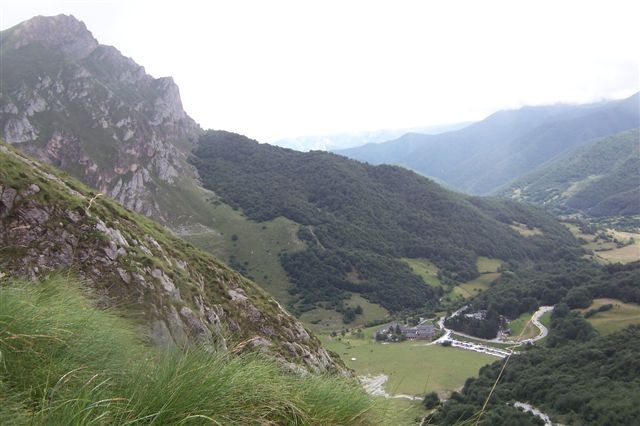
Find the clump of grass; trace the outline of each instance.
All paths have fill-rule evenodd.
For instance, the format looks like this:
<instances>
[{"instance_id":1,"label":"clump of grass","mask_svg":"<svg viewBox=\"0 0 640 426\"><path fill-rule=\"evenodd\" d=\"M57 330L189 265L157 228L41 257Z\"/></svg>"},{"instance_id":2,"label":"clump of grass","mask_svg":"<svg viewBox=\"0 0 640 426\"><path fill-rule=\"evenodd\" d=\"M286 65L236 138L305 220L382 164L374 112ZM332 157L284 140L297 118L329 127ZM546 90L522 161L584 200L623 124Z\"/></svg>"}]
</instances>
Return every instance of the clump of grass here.
<instances>
[{"instance_id":1,"label":"clump of grass","mask_svg":"<svg viewBox=\"0 0 640 426\"><path fill-rule=\"evenodd\" d=\"M296 425L377 424L381 416L373 402L355 382L334 376L296 375L284 371L274 362L253 354L238 356L225 352L212 352L201 348L160 350L146 345L132 326L114 313L94 308L84 295L79 284L62 275L37 283L11 281L0 284L0 419L10 419L15 424L244 424L291 424Z\"/></svg>"}]
</instances>

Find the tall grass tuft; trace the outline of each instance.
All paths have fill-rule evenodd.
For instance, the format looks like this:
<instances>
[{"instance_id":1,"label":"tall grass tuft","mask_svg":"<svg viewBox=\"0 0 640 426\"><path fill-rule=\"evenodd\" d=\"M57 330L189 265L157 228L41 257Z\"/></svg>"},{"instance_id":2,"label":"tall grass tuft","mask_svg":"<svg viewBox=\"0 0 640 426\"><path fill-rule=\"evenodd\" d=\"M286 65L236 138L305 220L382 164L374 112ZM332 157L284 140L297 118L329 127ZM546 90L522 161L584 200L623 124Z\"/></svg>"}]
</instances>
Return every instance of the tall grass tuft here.
<instances>
[{"instance_id":1,"label":"tall grass tuft","mask_svg":"<svg viewBox=\"0 0 640 426\"><path fill-rule=\"evenodd\" d=\"M79 283L59 275L38 283L14 281L0 284L0 416L8 424L62 424L66 425L105 424L138 424L301 425L376 424L380 419L379 409L356 382L333 376L291 374L280 369L275 362L253 354L237 356L224 352L213 352L200 348L186 350L175 348L161 350L146 345L132 326L114 313L94 308L83 294Z\"/></svg>"}]
</instances>

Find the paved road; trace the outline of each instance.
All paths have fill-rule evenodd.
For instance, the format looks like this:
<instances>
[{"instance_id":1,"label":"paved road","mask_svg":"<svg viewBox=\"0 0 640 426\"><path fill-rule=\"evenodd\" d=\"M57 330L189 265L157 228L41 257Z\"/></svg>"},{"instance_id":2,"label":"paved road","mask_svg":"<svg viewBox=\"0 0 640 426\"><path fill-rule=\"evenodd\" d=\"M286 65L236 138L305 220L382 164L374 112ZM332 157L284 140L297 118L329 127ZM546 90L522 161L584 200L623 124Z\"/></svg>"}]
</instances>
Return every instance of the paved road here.
<instances>
[{"instance_id":1,"label":"paved road","mask_svg":"<svg viewBox=\"0 0 640 426\"><path fill-rule=\"evenodd\" d=\"M428 344L440 344L446 341L451 341L453 347L463 348L461 349L471 350L503 358L507 356L511 353L511 349L502 349L475 343L457 341L453 336L453 331L445 327L444 322L444 317L439 320L438 326L446 332L440 338ZM553 310L553 306L542 306L532 315L531 322L539 329L539 333L536 337L519 342L511 340L489 339L483 339L457 332L454 332L459 335L483 342L495 342L512 344L516 345L520 345L526 342L534 342L547 336L548 330L539 320L542 315L549 311ZM464 307L453 313L452 316L458 315L466 307Z\"/></svg>"},{"instance_id":2,"label":"paved road","mask_svg":"<svg viewBox=\"0 0 640 426\"><path fill-rule=\"evenodd\" d=\"M547 336L548 330L539 320L541 316L548 312L553 310L553 306L542 306L534 313L531 320L534 325L540 330L539 335L529 341L536 341L541 339Z\"/></svg>"}]
</instances>

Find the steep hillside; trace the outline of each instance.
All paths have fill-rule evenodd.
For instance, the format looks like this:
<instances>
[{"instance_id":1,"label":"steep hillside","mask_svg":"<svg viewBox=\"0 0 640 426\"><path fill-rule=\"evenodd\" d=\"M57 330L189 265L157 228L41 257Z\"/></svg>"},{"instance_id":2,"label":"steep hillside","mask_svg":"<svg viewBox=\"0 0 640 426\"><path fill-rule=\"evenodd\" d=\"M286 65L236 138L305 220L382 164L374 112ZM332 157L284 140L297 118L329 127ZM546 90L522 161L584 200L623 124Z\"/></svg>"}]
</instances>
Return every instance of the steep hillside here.
<instances>
[{"instance_id":1,"label":"steep hillside","mask_svg":"<svg viewBox=\"0 0 640 426\"><path fill-rule=\"evenodd\" d=\"M199 342L221 346L233 345L239 351L242 347L256 348L275 356L292 367L297 363L313 371L343 370L342 366L334 360L306 330L260 289L210 256L169 234L156 224L85 187L69 176L59 175L51 168L43 167L2 143L0 151L0 270L3 276L36 278L58 270L69 271L84 280L104 305L112 306L147 330L150 339L159 344Z\"/></svg>"},{"instance_id":2,"label":"steep hillside","mask_svg":"<svg viewBox=\"0 0 640 426\"><path fill-rule=\"evenodd\" d=\"M468 198L443 189L431 181L399 167L371 166L331 154L320 152L304 153L260 144L240 135L219 131L209 131L202 136L191 160L198 170L204 185L218 194L224 202L241 209L246 216L259 222L283 216L301 225L298 237L306 243L306 250L280 252L280 259L293 285L289 292L297 296L296 309L307 310L319 303L335 307L353 291L393 311L437 304L438 289L425 285L400 258L428 258L440 268L440 279L444 282L464 281L477 276L476 258L482 256L511 260L572 258L578 251L575 241L563 227L541 212L522 205L490 199ZM533 238L523 236L511 227L526 226L539 231Z\"/></svg>"},{"instance_id":3,"label":"steep hillside","mask_svg":"<svg viewBox=\"0 0 640 426\"><path fill-rule=\"evenodd\" d=\"M563 105L540 107L526 107L518 110L497 112L486 119L460 130L439 135L408 134L398 139L380 144L373 144L337 152L352 158L376 164L384 163L401 165L425 175L439 179L454 188L472 194L489 194L514 179L533 170L559 155L590 140L638 127L640 122L638 93L627 99L600 104L575 106Z\"/></svg>"},{"instance_id":4,"label":"steep hillside","mask_svg":"<svg viewBox=\"0 0 640 426\"><path fill-rule=\"evenodd\" d=\"M635 129L594 141L582 147L569 151L551 163L515 181L505 190L500 192L501 196L540 204L554 208L560 213L570 213L578 211L597 217L607 216L640 215L640 131Z\"/></svg>"},{"instance_id":5,"label":"steep hillside","mask_svg":"<svg viewBox=\"0 0 640 426\"><path fill-rule=\"evenodd\" d=\"M71 16L60 15L53 17L37 17L0 33L0 59L2 66L0 77L0 136L39 159L64 170L129 208L168 223L178 222L193 213L188 207L198 203L194 194L194 174L184 160L200 131L199 126L183 111L178 88L171 78L153 78L140 66L113 47L100 45L82 23Z\"/></svg>"}]
</instances>

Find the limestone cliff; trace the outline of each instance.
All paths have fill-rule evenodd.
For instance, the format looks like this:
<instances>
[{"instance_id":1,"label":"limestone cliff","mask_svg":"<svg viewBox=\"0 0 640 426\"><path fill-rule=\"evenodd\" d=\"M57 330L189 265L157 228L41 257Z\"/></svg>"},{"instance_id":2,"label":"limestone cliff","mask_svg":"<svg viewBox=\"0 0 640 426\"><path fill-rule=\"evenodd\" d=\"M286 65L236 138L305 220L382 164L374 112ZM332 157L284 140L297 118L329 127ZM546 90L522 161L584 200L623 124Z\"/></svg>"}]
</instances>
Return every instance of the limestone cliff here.
<instances>
[{"instance_id":1,"label":"limestone cliff","mask_svg":"<svg viewBox=\"0 0 640 426\"><path fill-rule=\"evenodd\" d=\"M53 17L37 17L0 33L0 58L2 65L0 80L0 130L4 139L41 160L61 168L129 208L166 222L171 211L161 205L172 205L171 194L189 179L193 182L194 173L184 160L200 131L199 127L183 110L178 87L171 78L153 78L131 59L123 56L116 48L99 44L82 22L71 16L60 15Z\"/></svg>"}]
</instances>

